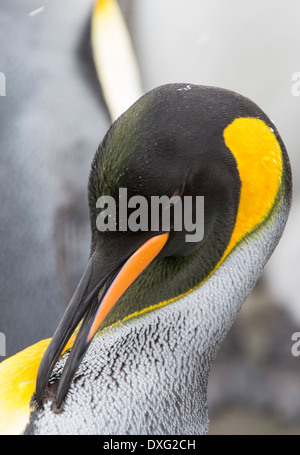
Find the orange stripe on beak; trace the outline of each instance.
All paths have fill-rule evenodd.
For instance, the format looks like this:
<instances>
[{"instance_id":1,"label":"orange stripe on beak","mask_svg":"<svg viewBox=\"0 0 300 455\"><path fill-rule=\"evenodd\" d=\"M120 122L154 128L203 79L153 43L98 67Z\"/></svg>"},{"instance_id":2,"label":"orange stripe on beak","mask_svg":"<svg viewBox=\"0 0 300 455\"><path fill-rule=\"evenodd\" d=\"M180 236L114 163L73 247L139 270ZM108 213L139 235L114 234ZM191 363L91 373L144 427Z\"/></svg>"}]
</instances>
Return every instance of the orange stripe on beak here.
<instances>
[{"instance_id":1,"label":"orange stripe on beak","mask_svg":"<svg viewBox=\"0 0 300 455\"><path fill-rule=\"evenodd\" d=\"M85 343L89 343L95 334L99 327L113 307L126 290L143 271L156 257L165 245L169 237L169 233L165 233L151 238L146 242L129 258L116 277L110 286L102 301L96 314Z\"/></svg>"}]
</instances>

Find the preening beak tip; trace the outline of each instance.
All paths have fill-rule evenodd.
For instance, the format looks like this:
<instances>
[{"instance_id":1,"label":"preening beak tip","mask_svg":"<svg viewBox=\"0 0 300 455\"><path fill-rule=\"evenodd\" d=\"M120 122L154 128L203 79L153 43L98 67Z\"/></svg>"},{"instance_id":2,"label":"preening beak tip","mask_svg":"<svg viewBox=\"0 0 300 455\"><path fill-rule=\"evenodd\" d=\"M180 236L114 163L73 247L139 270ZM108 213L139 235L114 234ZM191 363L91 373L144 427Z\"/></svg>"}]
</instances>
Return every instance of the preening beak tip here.
<instances>
[{"instance_id":1,"label":"preening beak tip","mask_svg":"<svg viewBox=\"0 0 300 455\"><path fill-rule=\"evenodd\" d=\"M56 396L56 405L58 409L62 406L66 394L77 369L83 358L95 334L108 314L126 290L152 261L156 258L165 245L169 237L169 233L165 233L154 236L148 240L132 254L127 261L120 266L117 275L115 270L107 271L106 264L102 264L100 276L94 277L93 257L91 258L84 274L60 323L47 349L41 362L37 378L36 393L37 404L42 405L44 395L50 376L55 364L75 329L82 319L82 322L75 341L68 357L58 384ZM115 276L99 305L98 298L99 291L111 276ZM92 279L97 283L91 291L87 292ZM99 275L99 264L96 265L97 275Z\"/></svg>"}]
</instances>

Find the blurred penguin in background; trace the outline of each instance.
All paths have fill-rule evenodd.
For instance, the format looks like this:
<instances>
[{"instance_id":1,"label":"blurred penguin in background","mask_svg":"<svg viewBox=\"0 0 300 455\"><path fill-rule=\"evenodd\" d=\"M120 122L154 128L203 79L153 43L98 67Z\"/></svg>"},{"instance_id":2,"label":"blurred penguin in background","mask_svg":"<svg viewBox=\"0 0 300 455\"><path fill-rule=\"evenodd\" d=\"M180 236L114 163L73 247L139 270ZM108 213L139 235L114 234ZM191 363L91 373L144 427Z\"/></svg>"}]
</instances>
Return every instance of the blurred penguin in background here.
<instances>
[{"instance_id":1,"label":"blurred penguin in background","mask_svg":"<svg viewBox=\"0 0 300 455\"><path fill-rule=\"evenodd\" d=\"M1 218L0 330L6 337L6 356L10 356L39 340L52 335L65 309L82 273L89 253L90 235L86 190L86 183L92 157L109 124L110 119L102 96L93 61L90 39L90 17L94 1L77 2L66 0L62 2L44 1L42 9L40 2L31 0L24 2L0 1L0 70L6 77L6 96L0 97L0 130L1 150L0 154Z\"/></svg>"}]
</instances>

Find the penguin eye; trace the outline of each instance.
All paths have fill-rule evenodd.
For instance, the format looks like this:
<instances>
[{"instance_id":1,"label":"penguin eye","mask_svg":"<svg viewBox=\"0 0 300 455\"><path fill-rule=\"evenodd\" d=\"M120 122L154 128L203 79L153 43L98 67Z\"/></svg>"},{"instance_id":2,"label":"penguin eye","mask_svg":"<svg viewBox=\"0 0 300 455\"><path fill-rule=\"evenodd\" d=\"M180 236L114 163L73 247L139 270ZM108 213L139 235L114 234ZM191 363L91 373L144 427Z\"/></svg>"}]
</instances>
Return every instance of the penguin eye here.
<instances>
[{"instance_id":1,"label":"penguin eye","mask_svg":"<svg viewBox=\"0 0 300 455\"><path fill-rule=\"evenodd\" d=\"M180 188L176 189L174 193L172 194L171 198L175 196L181 196L181 195L183 191L183 185L182 188Z\"/></svg>"},{"instance_id":2,"label":"penguin eye","mask_svg":"<svg viewBox=\"0 0 300 455\"><path fill-rule=\"evenodd\" d=\"M170 204L169 206L177 204L176 203L181 197L183 195L186 183L186 178L182 185L175 190L170 199Z\"/></svg>"},{"instance_id":3,"label":"penguin eye","mask_svg":"<svg viewBox=\"0 0 300 455\"><path fill-rule=\"evenodd\" d=\"M169 200L169 204L164 207L164 210L169 209L170 207L175 205L180 199L183 192L181 188L177 188L172 195Z\"/></svg>"}]
</instances>

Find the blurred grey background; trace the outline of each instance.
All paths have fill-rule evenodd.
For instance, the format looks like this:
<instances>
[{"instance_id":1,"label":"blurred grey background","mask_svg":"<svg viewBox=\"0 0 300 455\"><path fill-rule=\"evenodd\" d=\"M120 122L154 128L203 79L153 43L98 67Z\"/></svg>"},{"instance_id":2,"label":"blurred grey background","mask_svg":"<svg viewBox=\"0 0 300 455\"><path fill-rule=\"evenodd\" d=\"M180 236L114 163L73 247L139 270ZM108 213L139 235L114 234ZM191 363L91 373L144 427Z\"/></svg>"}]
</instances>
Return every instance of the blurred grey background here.
<instances>
[{"instance_id":1,"label":"blurred grey background","mask_svg":"<svg viewBox=\"0 0 300 455\"><path fill-rule=\"evenodd\" d=\"M292 355L292 334L300 331L300 238L299 234L300 214L300 135L299 131L300 97L292 94L293 74L300 71L300 2L295 0L159 0L119 0L130 31L140 68L145 91L163 83L180 82L220 86L234 90L249 97L261 107L276 124L290 156L294 181L294 197L292 211L283 237L253 293L245 303L218 355L212 370L209 384L210 434L300 434L300 358ZM6 97L0 97L0 188L2 197L1 218L0 331L6 334L8 356L40 339L51 336L86 264L89 242L86 187L91 159L110 122L92 61L89 34L89 19L93 1L65 0L0 0L0 71L6 74ZM30 12L44 6L40 14L30 16Z\"/></svg>"},{"instance_id":2,"label":"blurred grey background","mask_svg":"<svg viewBox=\"0 0 300 455\"><path fill-rule=\"evenodd\" d=\"M52 336L85 268L89 256L90 232L87 199L87 184L92 158L110 123L93 63L90 41L90 18L93 2L56 1L22 0L0 0L0 71L6 76L6 96L0 97L0 190L1 194L0 253L1 262L0 285L0 331L6 335L6 352L9 356L38 341ZM42 7L40 14L33 14Z\"/></svg>"}]
</instances>

